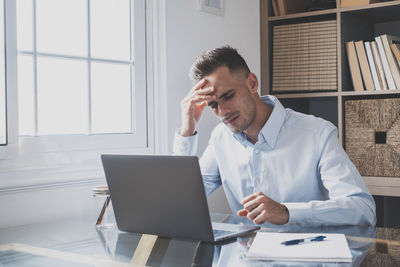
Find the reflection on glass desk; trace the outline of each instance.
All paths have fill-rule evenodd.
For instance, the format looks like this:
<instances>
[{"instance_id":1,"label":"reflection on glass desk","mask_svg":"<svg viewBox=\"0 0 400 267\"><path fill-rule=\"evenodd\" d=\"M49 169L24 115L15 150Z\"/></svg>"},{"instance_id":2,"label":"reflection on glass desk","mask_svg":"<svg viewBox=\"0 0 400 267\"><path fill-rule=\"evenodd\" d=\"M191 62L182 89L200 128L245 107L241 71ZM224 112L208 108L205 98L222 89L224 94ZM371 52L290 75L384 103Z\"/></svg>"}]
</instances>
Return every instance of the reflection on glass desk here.
<instances>
[{"instance_id":1,"label":"reflection on glass desk","mask_svg":"<svg viewBox=\"0 0 400 267\"><path fill-rule=\"evenodd\" d=\"M145 266L307 266L400 266L400 229L353 226L329 227L304 227L297 225L263 227L260 231L280 232L341 233L345 234L353 256L353 263L304 263L260 261L249 261L244 256L252 243L255 233L253 233L217 244L203 243L189 240L164 238L150 235L144 235L121 232L115 227L97 230L91 217L82 217L49 223L0 229L0 266ZM236 223L245 222L233 215L212 214L212 221Z\"/></svg>"}]
</instances>

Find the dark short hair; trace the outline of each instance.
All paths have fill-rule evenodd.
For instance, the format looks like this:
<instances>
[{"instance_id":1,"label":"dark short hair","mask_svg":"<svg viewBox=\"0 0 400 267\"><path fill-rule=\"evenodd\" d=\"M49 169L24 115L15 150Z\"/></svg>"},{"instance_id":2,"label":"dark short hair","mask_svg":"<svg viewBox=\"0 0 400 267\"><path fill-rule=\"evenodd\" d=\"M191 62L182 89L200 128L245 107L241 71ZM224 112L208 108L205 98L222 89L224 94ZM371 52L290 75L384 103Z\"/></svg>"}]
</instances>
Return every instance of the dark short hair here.
<instances>
[{"instance_id":1,"label":"dark short hair","mask_svg":"<svg viewBox=\"0 0 400 267\"><path fill-rule=\"evenodd\" d=\"M217 48L213 50L207 51L197 58L191 67L189 73L191 80L195 82L202 79L206 76L211 74L218 68L222 66L227 66L231 74L240 71L244 71L246 74L250 72L250 70L247 64L241 55L237 51L237 50L229 46L222 46L224 47Z\"/></svg>"}]
</instances>

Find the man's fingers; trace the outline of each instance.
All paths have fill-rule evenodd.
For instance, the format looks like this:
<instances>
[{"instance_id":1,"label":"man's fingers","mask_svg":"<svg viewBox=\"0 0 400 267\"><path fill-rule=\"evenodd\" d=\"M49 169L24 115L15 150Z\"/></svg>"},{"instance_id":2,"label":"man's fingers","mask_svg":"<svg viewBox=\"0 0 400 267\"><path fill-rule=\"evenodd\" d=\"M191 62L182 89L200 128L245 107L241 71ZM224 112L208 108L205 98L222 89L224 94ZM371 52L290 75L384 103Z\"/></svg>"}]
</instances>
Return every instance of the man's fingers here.
<instances>
[{"instance_id":1,"label":"man's fingers","mask_svg":"<svg viewBox=\"0 0 400 267\"><path fill-rule=\"evenodd\" d=\"M261 202L261 204L255 207L252 211L248 212L247 217L252 221L254 221L255 218L260 215L263 210L265 209L265 204L264 206Z\"/></svg>"},{"instance_id":2,"label":"man's fingers","mask_svg":"<svg viewBox=\"0 0 400 267\"><path fill-rule=\"evenodd\" d=\"M261 192L257 192L255 193L254 193L246 197L242 200L242 203L243 205L252 200L258 197L259 196L266 196Z\"/></svg>"},{"instance_id":3,"label":"man's fingers","mask_svg":"<svg viewBox=\"0 0 400 267\"><path fill-rule=\"evenodd\" d=\"M247 216L248 212L247 210L243 209L242 209L238 211L237 214L239 216L243 217Z\"/></svg>"},{"instance_id":4,"label":"man's fingers","mask_svg":"<svg viewBox=\"0 0 400 267\"><path fill-rule=\"evenodd\" d=\"M202 79L194 85L191 90L190 93L192 93L202 88L208 81L206 79Z\"/></svg>"},{"instance_id":5,"label":"man's fingers","mask_svg":"<svg viewBox=\"0 0 400 267\"><path fill-rule=\"evenodd\" d=\"M211 95L197 95L189 97L188 97L182 101L182 105L187 107L188 108L196 104L199 105L203 106L207 105L207 102L215 99L215 96ZM189 106L186 105L190 104L189 105ZM204 102L206 103L203 103Z\"/></svg>"},{"instance_id":6,"label":"man's fingers","mask_svg":"<svg viewBox=\"0 0 400 267\"><path fill-rule=\"evenodd\" d=\"M250 212L255 208L261 204L262 203L259 197L256 197L256 198L250 201L245 204L244 205L244 209Z\"/></svg>"},{"instance_id":7,"label":"man's fingers","mask_svg":"<svg viewBox=\"0 0 400 267\"><path fill-rule=\"evenodd\" d=\"M215 89L212 85L211 87L203 88L196 91L195 91L188 96L189 97L194 97L200 95L205 95L212 96L216 98L215 93L214 95Z\"/></svg>"},{"instance_id":8,"label":"man's fingers","mask_svg":"<svg viewBox=\"0 0 400 267\"><path fill-rule=\"evenodd\" d=\"M262 224L266 222L267 221L265 217L266 211L264 210L252 221L256 224Z\"/></svg>"},{"instance_id":9,"label":"man's fingers","mask_svg":"<svg viewBox=\"0 0 400 267\"><path fill-rule=\"evenodd\" d=\"M244 209L250 212L254 209L258 207L260 205L264 203L268 203L269 199L269 198L262 193L260 192L258 192L251 195L244 200L243 199L243 203Z\"/></svg>"},{"instance_id":10,"label":"man's fingers","mask_svg":"<svg viewBox=\"0 0 400 267\"><path fill-rule=\"evenodd\" d=\"M214 96L208 95L198 95L194 97L193 97L189 100L190 104L199 104L199 102L209 101L214 99Z\"/></svg>"},{"instance_id":11,"label":"man's fingers","mask_svg":"<svg viewBox=\"0 0 400 267\"><path fill-rule=\"evenodd\" d=\"M242 200L242 204L244 205L250 201L256 198L258 195L255 195L258 193L253 193L255 194L252 194L246 197Z\"/></svg>"},{"instance_id":12,"label":"man's fingers","mask_svg":"<svg viewBox=\"0 0 400 267\"><path fill-rule=\"evenodd\" d=\"M199 106L197 107L204 107L208 104L206 103L208 102L204 101L195 105Z\"/></svg>"},{"instance_id":13,"label":"man's fingers","mask_svg":"<svg viewBox=\"0 0 400 267\"><path fill-rule=\"evenodd\" d=\"M285 206L273 200L262 193L258 192L246 197L243 201L244 208L238 211L238 216L247 216L249 220L257 224L262 224L268 222L279 225L287 223L289 219L289 212Z\"/></svg>"}]
</instances>

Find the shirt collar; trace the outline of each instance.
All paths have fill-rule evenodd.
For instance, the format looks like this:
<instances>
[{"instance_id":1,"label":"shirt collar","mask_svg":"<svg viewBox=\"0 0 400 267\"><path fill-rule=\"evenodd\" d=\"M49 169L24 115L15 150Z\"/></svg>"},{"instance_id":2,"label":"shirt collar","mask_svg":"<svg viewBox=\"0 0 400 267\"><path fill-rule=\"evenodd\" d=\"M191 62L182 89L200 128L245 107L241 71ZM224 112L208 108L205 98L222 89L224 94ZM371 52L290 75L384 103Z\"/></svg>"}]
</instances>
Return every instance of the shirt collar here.
<instances>
[{"instance_id":1,"label":"shirt collar","mask_svg":"<svg viewBox=\"0 0 400 267\"><path fill-rule=\"evenodd\" d=\"M273 111L265 124L261 130L258 137L258 142L262 144L266 142L270 147L274 148L275 146L278 135L286 117L286 111L285 109L276 97L268 95L264 96L261 96L261 100L266 104L273 107ZM242 132L236 134L234 133L233 135L235 139L245 146L251 144L247 139L244 133Z\"/></svg>"},{"instance_id":2,"label":"shirt collar","mask_svg":"<svg viewBox=\"0 0 400 267\"><path fill-rule=\"evenodd\" d=\"M267 95L268 96L262 96L261 99L263 102L274 107L272 112L269 118L266 123L263 127L260 132L264 137L268 144L273 148L274 148L281 128L286 118L287 113L285 109L280 102L276 97Z\"/></svg>"}]
</instances>

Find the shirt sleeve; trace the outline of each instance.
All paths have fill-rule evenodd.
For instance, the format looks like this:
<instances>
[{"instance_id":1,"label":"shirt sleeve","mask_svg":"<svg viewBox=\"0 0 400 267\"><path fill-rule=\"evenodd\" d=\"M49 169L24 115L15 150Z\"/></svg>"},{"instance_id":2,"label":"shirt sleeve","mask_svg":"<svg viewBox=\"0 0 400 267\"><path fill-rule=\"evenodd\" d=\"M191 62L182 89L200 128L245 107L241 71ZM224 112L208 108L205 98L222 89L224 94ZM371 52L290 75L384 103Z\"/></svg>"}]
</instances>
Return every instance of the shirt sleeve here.
<instances>
[{"instance_id":1,"label":"shirt sleeve","mask_svg":"<svg viewBox=\"0 0 400 267\"><path fill-rule=\"evenodd\" d=\"M198 135L196 131L194 135L187 137L185 137L180 134L180 129L177 129L174 136L173 151L173 155L180 155L193 156L197 153Z\"/></svg>"},{"instance_id":2,"label":"shirt sleeve","mask_svg":"<svg viewBox=\"0 0 400 267\"><path fill-rule=\"evenodd\" d=\"M207 147L205 151L199 161L205 189L207 196L209 195L218 188L222 184L218 166L215 156L214 149L211 139L210 142Z\"/></svg>"},{"instance_id":3,"label":"shirt sleeve","mask_svg":"<svg viewBox=\"0 0 400 267\"><path fill-rule=\"evenodd\" d=\"M212 143L212 138L210 141L205 151L199 161L204 186L205 190L207 196L217 189L222 184L219 171L217 162L215 156L214 149ZM196 155L197 149L198 140L198 136L197 131L193 136L187 137L183 137L180 133L179 128L175 133L173 148L173 155Z\"/></svg>"},{"instance_id":4,"label":"shirt sleeve","mask_svg":"<svg viewBox=\"0 0 400 267\"><path fill-rule=\"evenodd\" d=\"M289 209L289 223L294 223L341 225L376 225L375 203L364 182L360 174L343 149L337 137L337 132L336 128L332 126L326 134L322 134L318 152L320 155L318 165L318 171L322 185L327 191L330 199L322 201L320 200L310 201L306 203L282 203Z\"/></svg>"}]
</instances>

